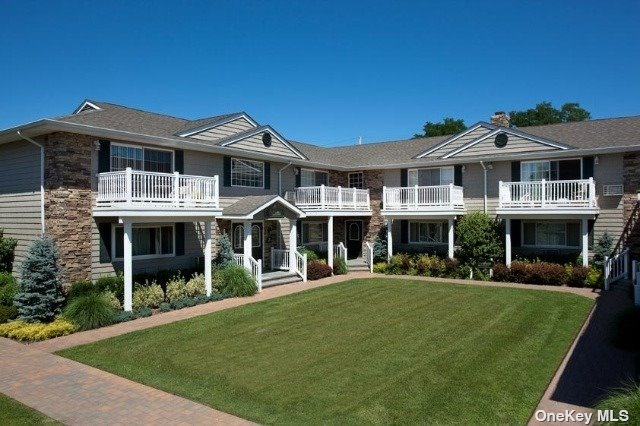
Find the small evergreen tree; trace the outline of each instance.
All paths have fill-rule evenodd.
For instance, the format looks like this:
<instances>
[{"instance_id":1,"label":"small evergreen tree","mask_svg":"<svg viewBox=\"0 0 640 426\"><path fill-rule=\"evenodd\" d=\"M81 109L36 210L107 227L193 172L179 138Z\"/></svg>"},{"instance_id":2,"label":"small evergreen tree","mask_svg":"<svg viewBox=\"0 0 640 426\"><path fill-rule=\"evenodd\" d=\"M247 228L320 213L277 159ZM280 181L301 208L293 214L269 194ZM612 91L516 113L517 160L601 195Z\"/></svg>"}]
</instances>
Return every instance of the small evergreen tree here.
<instances>
[{"instance_id":1,"label":"small evergreen tree","mask_svg":"<svg viewBox=\"0 0 640 426\"><path fill-rule=\"evenodd\" d=\"M374 241L373 248L373 252L374 262L387 261L388 251L387 229L387 225L383 225L380 229Z\"/></svg>"},{"instance_id":2,"label":"small evergreen tree","mask_svg":"<svg viewBox=\"0 0 640 426\"><path fill-rule=\"evenodd\" d=\"M7 238L3 236L3 229L0 229L0 272L12 272L14 258L14 254L17 244L17 240L13 238Z\"/></svg>"},{"instance_id":3,"label":"small evergreen tree","mask_svg":"<svg viewBox=\"0 0 640 426\"><path fill-rule=\"evenodd\" d=\"M60 279L60 271L58 265L58 253L53 241L45 237L40 237L32 242L26 256L21 265L21 272L20 289L14 300L14 304L18 309L19 319L28 322L51 322L55 316L61 312L64 300Z\"/></svg>"},{"instance_id":4,"label":"small evergreen tree","mask_svg":"<svg viewBox=\"0 0 640 426\"><path fill-rule=\"evenodd\" d=\"M613 241L610 235L606 231L598 240L594 249L593 262L595 266L600 267L604 267L604 258L611 255L613 245Z\"/></svg>"},{"instance_id":5,"label":"small evergreen tree","mask_svg":"<svg viewBox=\"0 0 640 426\"><path fill-rule=\"evenodd\" d=\"M482 264L486 264L499 259L503 257L503 250L500 235L500 228L498 223L486 214L481 212L474 212L463 216L460 220L456 229L457 237L457 241L460 248L458 254L459 258L475 270Z\"/></svg>"},{"instance_id":6,"label":"small evergreen tree","mask_svg":"<svg viewBox=\"0 0 640 426\"><path fill-rule=\"evenodd\" d=\"M220 236L218 240L218 251L216 259L216 264L222 267L234 263L234 253L232 245L230 240L227 234L223 232Z\"/></svg>"}]
</instances>

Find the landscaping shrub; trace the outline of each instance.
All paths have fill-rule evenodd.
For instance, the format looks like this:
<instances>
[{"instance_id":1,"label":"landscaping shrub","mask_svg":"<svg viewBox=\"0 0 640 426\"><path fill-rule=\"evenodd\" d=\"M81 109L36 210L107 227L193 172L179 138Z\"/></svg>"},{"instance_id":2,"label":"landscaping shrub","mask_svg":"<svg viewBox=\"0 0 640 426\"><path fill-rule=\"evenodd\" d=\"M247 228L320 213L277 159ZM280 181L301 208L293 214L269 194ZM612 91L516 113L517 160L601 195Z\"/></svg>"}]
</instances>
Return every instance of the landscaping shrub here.
<instances>
[{"instance_id":1,"label":"landscaping shrub","mask_svg":"<svg viewBox=\"0 0 640 426\"><path fill-rule=\"evenodd\" d=\"M572 287L583 287L587 285L587 281L590 270L591 269L587 267L581 266L566 265L567 280L567 284Z\"/></svg>"},{"instance_id":2,"label":"landscaping shrub","mask_svg":"<svg viewBox=\"0 0 640 426\"><path fill-rule=\"evenodd\" d=\"M76 281L72 283L67 292L67 300L69 301L75 298L80 296L84 296L98 292L97 287L90 281L85 280L81 281Z\"/></svg>"},{"instance_id":3,"label":"landscaping shrub","mask_svg":"<svg viewBox=\"0 0 640 426\"><path fill-rule=\"evenodd\" d=\"M192 307L196 305L197 303L195 299L191 298L187 298L183 300L186 307Z\"/></svg>"},{"instance_id":4,"label":"landscaping shrub","mask_svg":"<svg viewBox=\"0 0 640 426\"><path fill-rule=\"evenodd\" d=\"M122 306L119 300L115 294L111 291L107 290L101 293L107 297L113 310L116 311L122 310Z\"/></svg>"},{"instance_id":5,"label":"landscaping shrub","mask_svg":"<svg viewBox=\"0 0 640 426\"><path fill-rule=\"evenodd\" d=\"M0 336L28 342L39 341L70 334L76 330L75 324L63 318L56 318L53 322L47 323L30 323L23 321L12 321L4 324L0 324Z\"/></svg>"},{"instance_id":6,"label":"landscaping shrub","mask_svg":"<svg viewBox=\"0 0 640 426\"><path fill-rule=\"evenodd\" d=\"M380 262L374 263L373 268L373 272L376 273L386 273L388 265L386 261L384 262Z\"/></svg>"},{"instance_id":7,"label":"landscaping shrub","mask_svg":"<svg viewBox=\"0 0 640 426\"><path fill-rule=\"evenodd\" d=\"M316 261L314 260L319 260L319 255L313 250L309 248L302 246L304 247L299 247L298 250L302 255L306 254L307 256L307 262Z\"/></svg>"},{"instance_id":8,"label":"landscaping shrub","mask_svg":"<svg viewBox=\"0 0 640 426\"><path fill-rule=\"evenodd\" d=\"M530 270L528 266L529 263L522 261L513 261L510 266L510 281L518 283L529 283L531 280Z\"/></svg>"},{"instance_id":9,"label":"landscaping shrub","mask_svg":"<svg viewBox=\"0 0 640 426\"><path fill-rule=\"evenodd\" d=\"M533 284L554 285L562 285L566 283L567 277L565 269L562 265L545 262L535 262L527 265L529 272L530 281L525 283Z\"/></svg>"},{"instance_id":10,"label":"landscaping shrub","mask_svg":"<svg viewBox=\"0 0 640 426\"><path fill-rule=\"evenodd\" d=\"M194 298L194 299L196 302L196 304L203 304L208 302L210 298L203 294L204 295L199 295Z\"/></svg>"},{"instance_id":11,"label":"landscaping shrub","mask_svg":"<svg viewBox=\"0 0 640 426\"><path fill-rule=\"evenodd\" d=\"M413 267L413 263L410 255L406 253L399 253L392 256L389 263L387 270L387 274L402 275L407 274L412 267Z\"/></svg>"},{"instance_id":12,"label":"landscaping shrub","mask_svg":"<svg viewBox=\"0 0 640 426\"><path fill-rule=\"evenodd\" d=\"M149 285L144 285L136 284L133 292L132 299L133 309L136 310L144 307L153 308L157 308L164 300L164 293L159 285L154 282Z\"/></svg>"},{"instance_id":13,"label":"landscaping shrub","mask_svg":"<svg viewBox=\"0 0 640 426\"><path fill-rule=\"evenodd\" d=\"M234 253L232 245L230 240L227 234L223 232L220 236L218 240L218 253L215 262L218 266L223 267L230 265L235 263L234 258Z\"/></svg>"},{"instance_id":14,"label":"landscaping shrub","mask_svg":"<svg viewBox=\"0 0 640 426\"><path fill-rule=\"evenodd\" d=\"M160 304L159 307L160 312L168 312L172 310L172 308L170 304L166 302L164 302Z\"/></svg>"},{"instance_id":15,"label":"landscaping shrub","mask_svg":"<svg viewBox=\"0 0 640 426\"><path fill-rule=\"evenodd\" d=\"M347 265L343 257L335 257L334 260L333 273L336 275L343 275L348 273Z\"/></svg>"},{"instance_id":16,"label":"landscaping shrub","mask_svg":"<svg viewBox=\"0 0 640 426\"><path fill-rule=\"evenodd\" d=\"M6 285L16 283L16 281L12 274L9 272L0 272L0 287L2 287Z\"/></svg>"},{"instance_id":17,"label":"landscaping shrub","mask_svg":"<svg viewBox=\"0 0 640 426\"><path fill-rule=\"evenodd\" d=\"M501 235L499 223L486 214L481 212L475 212L464 215L458 222L456 231L459 248L458 255L462 262L472 267L475 272L481 265L488 264L492 264L493 260L501 259L503 255L503 249L500 235Z\"/></svg>"},{"instance_id":18,"label":"landscaping shrub","mask_svg":"<svg viewBox=\"0 0 640 426\"><path fill-rule=\"evenodd\" d=\"M332 268L324 262L318 260L308 261L307 276L308 280L317 280L323 278L330 277L332 274Z\"/></svg>"},{"instance_id":19,"label":"landscaping shrub","mask_svg":"<svg viewBox=\"0 0 640 426\"><path fill-rule=\"evenodd\" d=\"M218 293L212 293L211 295L207 297L207 300L210 301L217 301L222 300L225 298L222 294Z\"/></svg>"},{"instance_id":20,"label":"landscaping shrub","mask_svg":"<svg viewBox=\"0 0 640 426\"><path fill-rule=\"evenodd\" d=\"M500 263L493 265L493 279L496 281L502 282L506 282L511 280L511 274L509 268L504 264Z\"/></svg>"},{"instance_id":21,"label":"landscaping shrub","mask_svg":"<svg viewBox=\"0 0 640 426\"><path fill-rule=\"evenodd\" d=\"M187 299L177 299L170 302L170 304L171 308L177 310L184 308L186 306L184 302Z\"/></svg>"},{"instance_id":22,"label":"landscaping shrub","mask_svg":"<svg viewBox=\"0 0 640 426\"><path fill-rule=\"evenodd\" d=\"M220 273L221 283L221 292L227 292L239 297L250 296L257 292L257 287L253 278L247 270L243 266L232 264L233 265L228 265L221 269Z\"/></svg>"},{"instance_id":23,"label":"landscaping shrub","mask_svg":"<svg viewBox=\"0 0 640 426\"><path fill-rule=\"evenodd\" d=\"M141 309L135 310L134 315L138 318L148 317L152 315L152 313L153 313L151 309L147 307L142 307Z\"/></svg>"},{"instance_id":24,"label":"landscaping shrub","mask_svg":"<svg viewBox=\"0 0 640 426\"><path fill-rule=\"evenodd\" d=\"M17 318L18 312L17 308L14 306L6 306L0 305L0 324L5 323L10 320Z\"/></svg>"},{"instance_id":25,"label":"landscaping shrub","mask_svg":"<svg viewBox=\"0 0 640 426\"><path fill-rule=\"evenodd\" d=\"M135 319L136 317L134 313L130 311L121 311L116 314L114 318L114 322L118 323L130 321Z\"/></svg>"},{"instance_id":26,"label":"landscaping shrub","mask_svg":"<svg viewBox=\"0 0 640 426\"><path fill-rule=\"evenodd\" d=\"M194 274L190 280L186 284L185 288L186 296L189 297L194 298L198 296L205 295L206 293L205 281L204 274Z\"/></svg>"},{"instance_id":27,"label":"landscaping shrub","mask_svg":"<svg viewBox=\"0 0 640 426\"><path fill-rule=\"evenodd\" d=\"M593 288L601 288L604 280L603 275L603 270L595 266L591 266L588 273L587 277L587 281L586 285Z\"/></svg>"},{"instance_id":28,"label":"landscaping shrub","mask_svg":"<svg viewBox=\"0 0 640 426\"><path fill-rule=\"evenodd\" d=\"M617 414L622 410L626 410L629 417L629 423L627 424L636 423L640 417L640 384L629 383L621 388L613 391L597 404L595 408L597 410L610 410ZM624 422L618 422L612 421L603 424L618 424Z\"/></svg>"},{"instance_id":29,"label":"landscaping shrub","mask_svg":"<svg viewBox=\"0 0 640 426\"><path fill-rule=\"evenodd\" d=\"M166 300L169 302L187 297L186 281L180 276L176 276L167 283L166 288Z\"/></svg>"},{"instance_id":30,"label":"landscaping shrub","mask_svg":"<svg viewBox=\"0 0 640 426\"><path fill-rule=\"evenodd\" d=\"M378 262L387 261L388 254L387 225L383 225L380 229L373 243L373 252L374 262Z\"/></svg>"},{"instance_id":31,"label":"landscaping shrub","mask_svg":"<svg viewBox=\"0 0 640 426\"><path fill-rule=\"evenodd\" d=\"M121 303L123 302L124 294L124 278L122 274L118 274L114 276L105 276L98 278L95 282L95 286L98 291L103 292L107 290L113 292Z\"/></svg>"},{"instance_id":32,"label":"landscaping shrub","mask_svg":"<svg viewBox=\"0 0 640 426\"><path fill-rule=\"evenodd\" d=\"M617 316L613 322L612 343L617 347L623 350L633 352L640 352L640 339L637 337L640 336L640 307L632 307Z\"/></svg>"},{"instance_id":33,"label":"landscaping shrub","mask_svg":"<svg viewBox=\"0 0 640 426\"><path fill-rule=\"evenodd\" d=\"M613 246L613 241L610 235L606 232L600 236L594 248L593 264L600 268L604 268L604 258L611 255Z\"/></svg>"},{"instance_id":34,"label":"landscaping shrub","mask_svg":"<svg viewBox=\"0 0 640 426\"><path fill-rule=\"evenodd\" d=\"M7 272L11 273L13 269L14 255L17 244L17 240L13 238L4 237L3 233L3 229L0 229L0 272Z\"/></svg>"},{"instance_id":35,"label":"landscaping shrub","mask_svg":"<svg viewBox=\"0 0 640 426\"><path fill-rule=\"evenodd\" d=\"M59 277L60 273L58 265L58 252L53 242L45 237L40 237L31 243L26 256L21 265L21 276L20 289L14 300L14 305L18 308L19 318L26 322L50 322L61 312L64 301L64 297Z\"/></svg>"},{"instance_id":36,"label":"landscaping shrub","mask_svg":"<svg viewBox=\"0 0 640 426\"><path fill-rule=\"evenodd\" d=\"M0 306L13 306L14 302L14 298L18 291L18 286L14 278L8 273L0 273Z\"/></svg>"},{"instance_id":37,"label":"landscaping shrub","mask_svg":"<svg viewBox=\"0 0 640 426\"><path fill-rule=\"evenodd\" d=\"M102 327L113 324L116 313L112 307L109 297L104 293L99 293L93 292L88 294L75 297L69 303L64 311L64 316L78 326L78 330L87 330Z\"/></svg>"}]
</instances>

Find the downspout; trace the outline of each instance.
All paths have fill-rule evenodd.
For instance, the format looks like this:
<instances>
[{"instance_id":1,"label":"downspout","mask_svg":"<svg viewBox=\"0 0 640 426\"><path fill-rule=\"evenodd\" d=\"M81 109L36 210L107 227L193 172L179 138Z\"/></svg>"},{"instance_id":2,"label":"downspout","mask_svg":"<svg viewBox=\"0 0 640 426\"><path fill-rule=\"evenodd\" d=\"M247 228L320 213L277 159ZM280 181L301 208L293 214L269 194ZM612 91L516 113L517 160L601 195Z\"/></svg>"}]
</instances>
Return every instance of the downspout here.
<instances>
[{"instance_id":1,"label":"downspout","mask_svg":"<svg viewBox=\"0 0 640 426\"><path fill-rule=\"evenodd\" d=\"M35 145L40 148L40 205L41 227L41 234L44 235L45 233L45 192L44 188L45 172L45 155L44 146L41 144L28 137L23 135L19 129L16 134L21 138Z\"/></svg>"},{"instance_id":2,"label":"downspout","mask_svg":"<svg viewBox=\"0 0 640 426\"><path fill-rule=\"evenodd\" d=\"M480 160L480 165L481 165L483 169L484 183L483 189L484 199L484 212L486 215L487 211L487 168L482 160L481 162Z\"/></svg>"},{"instance_id":3,"label":"downspout","mask_svg":"<svg viewBox=\"0 0 640 426\"><path fill-rule=\"evenodd\" d=\"M290 166L292 165L292 162L289 162L289 163L280 169L278 171L278 195L282 196L282 172Z\"/></svg>"}]
</instances>

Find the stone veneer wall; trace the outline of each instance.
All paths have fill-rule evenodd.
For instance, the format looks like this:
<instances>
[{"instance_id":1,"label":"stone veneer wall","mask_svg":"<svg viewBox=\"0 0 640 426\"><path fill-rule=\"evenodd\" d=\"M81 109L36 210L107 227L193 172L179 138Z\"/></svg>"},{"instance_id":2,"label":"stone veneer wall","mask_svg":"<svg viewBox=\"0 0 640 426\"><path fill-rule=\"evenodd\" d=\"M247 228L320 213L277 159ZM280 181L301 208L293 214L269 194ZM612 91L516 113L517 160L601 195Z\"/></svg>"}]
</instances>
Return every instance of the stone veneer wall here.
<instances>
[{"instance_id":1,"label":"stone veneer wall","mask_svg":"<svg viewBox=\"0 0 640 426\"><path fill-rule=\"evenodd\" d=\"M60 265L63 271L63 284L67 285L76 280L91 279L91 235L92 219L91 162L94 137L89 136L57 132L47 135L43 141L45 148L45 214L46 234L56 243L60 256Z\"/></svg>"},{"instance_id":2,"label":"stone veneer wall","mask_svg":"<svg viewBox=\"0 0 640 426\"><path fill-rule=\"evenodd\" d=\"M640 259L640 205L637 194L640 189L640 154L636 153L629 153L624 155L623 160L623 176L624 194L623 198L624 218L624 222L625 226L622 237L622 241L626 247L630 247L633 258Z\"/></svg>"}]
</instances>

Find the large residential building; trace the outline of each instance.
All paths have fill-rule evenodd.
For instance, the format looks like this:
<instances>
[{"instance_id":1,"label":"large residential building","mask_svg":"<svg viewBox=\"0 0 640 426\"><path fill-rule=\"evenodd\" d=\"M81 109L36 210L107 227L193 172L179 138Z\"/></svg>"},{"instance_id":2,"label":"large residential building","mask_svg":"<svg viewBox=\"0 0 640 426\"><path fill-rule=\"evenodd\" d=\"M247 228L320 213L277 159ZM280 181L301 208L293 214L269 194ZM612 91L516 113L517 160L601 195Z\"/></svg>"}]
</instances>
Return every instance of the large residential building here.
<instances>
[{"instance_id":1,"label":"large residential building","mask_svg":"<svg viewBox=\"0 0 640 426\"><path fill-rule=\"evenodd\" d=\"M0 226L7 236L17 238L16 267L20 264L30 240L45 232L57 243L66 281L95 278L123 270L129 309L132 273L203 266L210 286L210 265L218 234L227 233L237 254L237 262L248 267L261 283L261 271L284 270L295 276L299 271L300 257L296 247L303 245L327 251L329 263L336 255L370 260L370 245L386 223L390 252L433 250L455 256L455 220L472 211L484 211L504 222L506 263L518 256L576 256L587 265L591 246L604 232L610 233L618 247L629 246L636 257L640 254L640 224L637 220L640 177L640 116L519 128L510 127L506 115L497 113L487 122L480 122L456 135L328 148L292 141L243 112L192 120L158 114L103 102L85 101L70 115L37 121L0 131Z\"/></svg>"}]
</instances>

